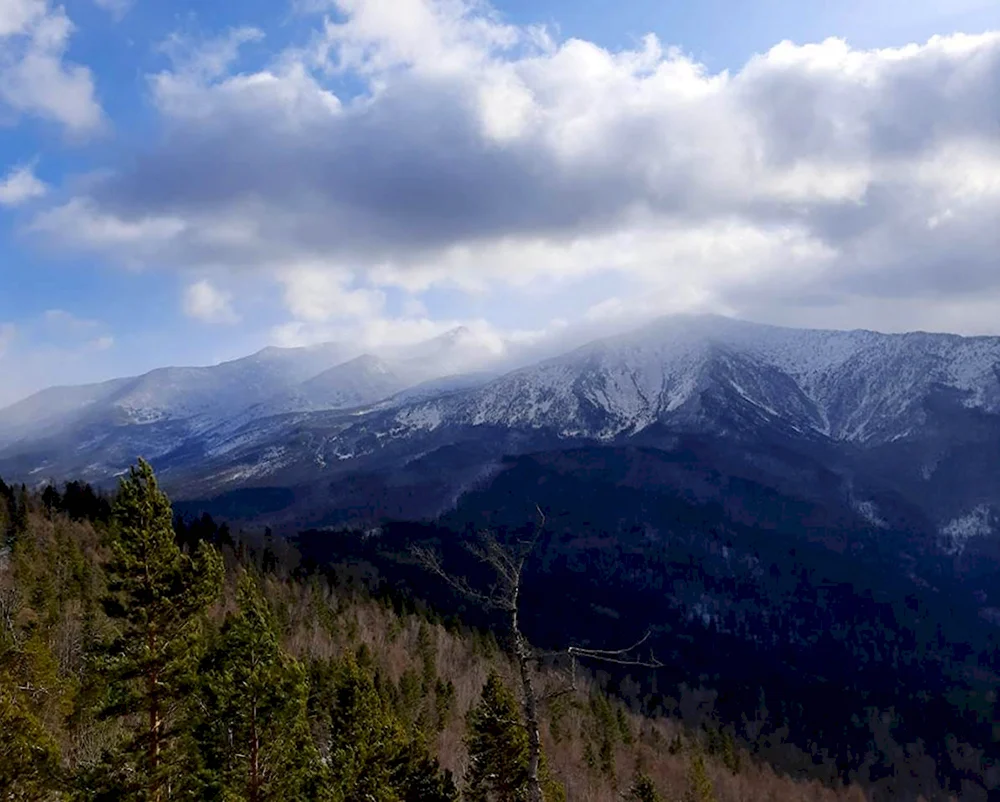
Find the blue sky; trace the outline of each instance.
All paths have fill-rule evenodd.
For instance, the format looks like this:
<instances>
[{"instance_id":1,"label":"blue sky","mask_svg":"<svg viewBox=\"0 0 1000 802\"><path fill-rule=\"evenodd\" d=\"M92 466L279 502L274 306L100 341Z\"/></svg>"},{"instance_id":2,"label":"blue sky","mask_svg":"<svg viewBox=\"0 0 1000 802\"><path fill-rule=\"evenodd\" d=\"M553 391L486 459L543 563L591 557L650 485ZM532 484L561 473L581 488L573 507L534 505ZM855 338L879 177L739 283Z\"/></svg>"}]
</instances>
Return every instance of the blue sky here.
<instances>
[{"instance_id":1,"label":"blue sky","mask_svg":"<svg viewBox=\"0 0 1000 802\"><path fill-rule=\"evenodd\" d=\"M972 0L799 1L508 0L490 5L463 0L318 0L166 3L161 0L0 0L0 377L0 405L48 384L96 380L168 364L205 364L266 346L348 338L372 347L428 337L462 322L487 338L535 339L682 310L701 308L781 323L1000 333L1000 274L996 262L1000 213L1000 36L1000 3Z\"/></svg>"}]
</instances>

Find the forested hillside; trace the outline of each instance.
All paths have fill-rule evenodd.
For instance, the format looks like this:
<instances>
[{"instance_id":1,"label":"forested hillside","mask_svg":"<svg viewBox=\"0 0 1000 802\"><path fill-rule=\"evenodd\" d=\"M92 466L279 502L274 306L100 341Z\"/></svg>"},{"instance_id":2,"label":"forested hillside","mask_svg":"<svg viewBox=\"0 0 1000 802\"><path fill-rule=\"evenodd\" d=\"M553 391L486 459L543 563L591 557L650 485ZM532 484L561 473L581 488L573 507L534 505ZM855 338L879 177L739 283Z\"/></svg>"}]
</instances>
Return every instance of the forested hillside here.
<instances>
[{"instance_id":1,"label":"forested hillside","mask_svg":"<svg viewBox=\"0 0 1000 802\"><path fill-rule=\"evenodd\" d=\"M177 522L149 467L142 464L125 479L115 498L104 498L78 483L36 494L0 484L0 800L378 800L382 802L523 800L527 781L528 742L515 668L503 640L409 605L369 597L346 580L349 570L306 574L292 551L203 521ZM541 694L542 778L547 800L863 800L862 790L825 787L780 776L736 742L731 729L713 721L692 732L670 718L645 719L601 691L595 675L580 675L573 688L554 667L541 667L533 679Z\"/></svg>"}]
</instances>

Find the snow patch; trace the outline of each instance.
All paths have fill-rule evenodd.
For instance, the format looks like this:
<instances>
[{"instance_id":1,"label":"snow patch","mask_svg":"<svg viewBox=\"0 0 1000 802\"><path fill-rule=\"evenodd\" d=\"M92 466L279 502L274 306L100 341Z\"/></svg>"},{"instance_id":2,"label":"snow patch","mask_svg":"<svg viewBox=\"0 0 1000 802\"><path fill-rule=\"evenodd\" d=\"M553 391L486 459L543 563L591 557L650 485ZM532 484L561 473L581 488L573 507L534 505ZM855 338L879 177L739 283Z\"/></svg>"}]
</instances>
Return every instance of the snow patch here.
<instances>
[{"instance_id":1,"label":"snow patch","mask_svg":"<svg viewBox=\"0 0 1000 802\"><path fill-rule=\"evenodd\" d=\"M952 555L960 555L964 551L969 540L979 537L985 537L993 534L992 517L992 511L988 505L983 504L978 506L968 513L953 520L940 529L945 552Z\"/></svg>"},{"instance_id":2,"label":"snow patch","mask_svg":"<svg viewBox=\"0 0 1000 802\"><path fill-rule=\"evenodd\" d=\"M852 500L851 508L871 524L877 528L882 529L888 528L888 523L879 513L878 507L872 500Z\"/></svg>"}]
</instances>

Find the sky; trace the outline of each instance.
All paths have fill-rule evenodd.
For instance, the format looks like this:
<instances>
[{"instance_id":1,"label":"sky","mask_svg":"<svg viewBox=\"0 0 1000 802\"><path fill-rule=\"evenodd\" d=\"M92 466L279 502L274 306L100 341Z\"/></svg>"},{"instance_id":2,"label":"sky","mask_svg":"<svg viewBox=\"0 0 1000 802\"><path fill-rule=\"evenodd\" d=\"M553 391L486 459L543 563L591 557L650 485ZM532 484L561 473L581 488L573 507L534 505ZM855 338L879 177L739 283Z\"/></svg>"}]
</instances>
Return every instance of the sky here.
<instances>
[{"instance_id":1,"label":"sky","mask_svg":"<svg viewBox=\"0 0 1000 802\"><path fill-rule=\"evenodd\" d=\"M462 323L485 338L534 342L628 325L674 311L709 311L783 325L1000 334L1000 2L996 0L503 0L196 0L0 0L0 405L45 386L129 375L167 364L209 364L273 345L349 340L371 349L425 339Z\"/></svg>"}]
</instances>

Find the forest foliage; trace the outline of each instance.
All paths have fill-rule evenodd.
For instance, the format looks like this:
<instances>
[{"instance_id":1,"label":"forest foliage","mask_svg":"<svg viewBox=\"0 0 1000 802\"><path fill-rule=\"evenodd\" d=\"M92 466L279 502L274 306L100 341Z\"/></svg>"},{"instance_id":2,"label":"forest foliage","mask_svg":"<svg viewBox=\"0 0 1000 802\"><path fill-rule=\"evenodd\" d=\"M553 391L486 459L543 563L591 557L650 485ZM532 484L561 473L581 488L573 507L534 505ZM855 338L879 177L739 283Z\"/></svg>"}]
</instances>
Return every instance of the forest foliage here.
<instances>
[{"instance_id":1,"label":"forest foliage","mask_svg":"<svg viewBox=\"0 0 1000 802\"><path fill-rule=\"evenodd\" d=\"M0 800L249 800L508 802L525 799L527 740L515 662L493 635L406 605L374 599L325 575L296 570L294 556L269 539L253 541L207 519L177 521L149 466L141 461L123 480L115 496L106 498L80 482L38 492L0 485ZM559 673L540 666L536 681L546 693L541 727L546 800L805 800L864 799L859 788L833 788L783 777L750 755L720 723L692 732L671 718L645 718L603 693L592 677L567 690Z\"/></svg>"}]
</instances>

